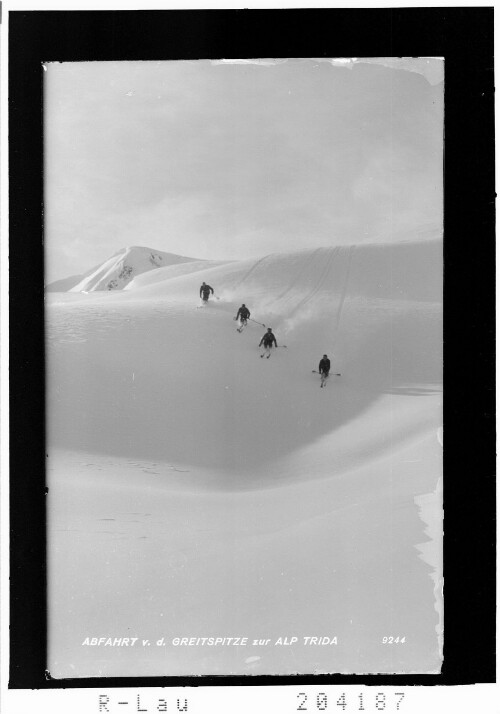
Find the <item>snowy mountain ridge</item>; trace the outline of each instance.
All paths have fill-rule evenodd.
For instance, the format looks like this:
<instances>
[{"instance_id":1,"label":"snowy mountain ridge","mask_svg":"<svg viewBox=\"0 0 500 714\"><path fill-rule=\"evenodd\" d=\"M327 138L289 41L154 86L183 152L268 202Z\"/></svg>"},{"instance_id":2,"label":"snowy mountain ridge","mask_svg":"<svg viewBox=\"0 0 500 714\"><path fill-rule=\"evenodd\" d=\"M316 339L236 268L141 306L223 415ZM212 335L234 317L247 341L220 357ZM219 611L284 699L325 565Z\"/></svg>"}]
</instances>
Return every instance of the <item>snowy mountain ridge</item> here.
<instances>
[{"instance_id":1,"label":"snowy mountain ridge","mask_svg":"<svg viewBox=\"0 0 500 714\"><path fill-rule=\"evenodd\" d=\"M46 289L51 292L55 291L84 292L121 290L137 276L146 272L168 266L191 262L197 259L156 250L148 247L138 246L129 246L121 249L102 263L79 276L74 276L75 280L68 279L49 284Z\"/></svg>"},{"instance_id":2,"label":"snowy mountain ridge","mask_svg":"<svg viewBox=\"0 0 500 714\"><path fill-rule=\"evenodd\" d=\"M121 290L137 275L162 267L181 263L190 262L195 259L139 246L129 246L120 250L99 266L88 274L69 291L72 292L89 292L99 290Z\"/></svg>"}]
</instances>

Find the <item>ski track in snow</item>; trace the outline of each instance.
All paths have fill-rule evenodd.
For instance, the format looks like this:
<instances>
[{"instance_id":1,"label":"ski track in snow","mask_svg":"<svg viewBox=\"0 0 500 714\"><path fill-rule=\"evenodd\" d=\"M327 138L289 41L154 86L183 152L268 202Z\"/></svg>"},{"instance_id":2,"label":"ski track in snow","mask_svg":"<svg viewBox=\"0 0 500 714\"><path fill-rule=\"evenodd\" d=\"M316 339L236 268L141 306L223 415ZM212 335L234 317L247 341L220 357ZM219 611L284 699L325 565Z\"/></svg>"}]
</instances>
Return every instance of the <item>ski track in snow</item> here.
<instances>
[{"instance_id":1,"label":"ski track in snow","mask_svg":"<svg viewBox=\"0 0 500 714\"><path fill-rule=\"evenodd\" d=\"M323 287L328 277L336 256L338 253L338 248L331 250L327 258L322 272L316 284L312 288L310 292L298 303L292 311L289 317L293 317L297 312L313 299Z\"/></svg>"},{"instance_id":2,"label":"ski track in snow","mask_svg":"<svg viewBox=\"0 0 500 714\"><path fill-rule=\"evenodd\" d=\"M340 300L338 305L338 309L336 315L334 327L334 347L335 345L335 341L340 324L341 317L344 304L346 298L351 267L355 246L351 246L349 250L347 267L345 273L345 278L342 291Z\"/></svg>"},{"instance_id":3,"label":"ski track in snow","mask_svg":"<svg viewBox=\"0 0 500 714\"><path fill-rule=\"evenodd\" d=\"M291 291L298 280L307 272L314 262L315 258L322 251L321 247L312 252L308 260L303 261L303 263L300 269L296 275L294 279L282 293L277 296L277 300L280 300Z\"/></svg>"},{"instance_id":4,"label":"ski track in snow","mask_svg":"<svg viewBox=\"0 0 500 714\"><path fill-rule=\"evenodd\" d=\"M255 262L248 271L244 274L242 278L240 279L239 284L240 287L257 268L262 265L262 264L268 257L269 256L264 256Z\"/></svg>"}]
</instances>

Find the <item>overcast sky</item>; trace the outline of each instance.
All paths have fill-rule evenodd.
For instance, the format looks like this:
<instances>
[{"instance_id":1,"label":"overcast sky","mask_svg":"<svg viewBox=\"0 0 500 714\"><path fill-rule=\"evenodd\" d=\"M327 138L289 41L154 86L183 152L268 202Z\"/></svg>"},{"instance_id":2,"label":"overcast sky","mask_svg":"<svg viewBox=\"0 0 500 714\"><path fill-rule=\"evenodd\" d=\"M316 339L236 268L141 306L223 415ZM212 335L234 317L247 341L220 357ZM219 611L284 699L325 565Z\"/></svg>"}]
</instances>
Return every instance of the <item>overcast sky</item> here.
<instances>
[{"instance_id":1,"label":"overcast sky","mask_svg":"<svg viewBox=\"0 0 500 714\"><path fill-rule=\"evenodd\" d=\"M45 234L47 282L84 271L98 264L126 245L141 245L191 257L222 259L256 257L273 252L376 240L396 240L419 227L442 224L443 102L442 61L406 60L406 69L360 61L346 64L297 59L259 64L192 62L110 62L47 64L45 77ZM434 71L421 72L422 62Z\"/></svg>"}]
</instances>

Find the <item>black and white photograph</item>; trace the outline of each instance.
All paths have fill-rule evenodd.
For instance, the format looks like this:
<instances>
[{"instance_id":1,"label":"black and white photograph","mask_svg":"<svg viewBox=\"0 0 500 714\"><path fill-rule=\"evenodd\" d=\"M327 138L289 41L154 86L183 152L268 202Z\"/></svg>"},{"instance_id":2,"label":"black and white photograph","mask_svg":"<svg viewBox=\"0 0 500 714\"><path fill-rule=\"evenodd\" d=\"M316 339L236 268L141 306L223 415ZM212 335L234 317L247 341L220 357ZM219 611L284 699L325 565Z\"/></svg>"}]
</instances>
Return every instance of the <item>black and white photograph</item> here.
<instances>
[{"instance_id":1,"label":"black and white photograph","mask_svg":"<svg viewBox=\"0 0 500 714\"><path fill-rule=\"evenodd\" d=\"M264 57L216 60L47 62L43 64L47 544L47 668L51 678L356 674L439 674L443 663L443 414L443 180L445 61L444 57Z\"/></svg>"}]
</instances>

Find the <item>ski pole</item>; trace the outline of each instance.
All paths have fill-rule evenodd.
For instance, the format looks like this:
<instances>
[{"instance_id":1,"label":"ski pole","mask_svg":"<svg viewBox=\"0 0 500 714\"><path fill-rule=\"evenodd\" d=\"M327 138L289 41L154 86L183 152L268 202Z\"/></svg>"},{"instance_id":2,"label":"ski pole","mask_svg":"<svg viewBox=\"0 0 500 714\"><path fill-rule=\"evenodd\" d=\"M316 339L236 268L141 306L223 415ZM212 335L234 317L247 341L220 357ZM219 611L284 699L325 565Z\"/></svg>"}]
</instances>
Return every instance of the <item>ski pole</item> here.
<instances>
[{"instance_id":1,"label":"ski pole","mask_svg":"<svg viewBox=\"0 0 500 714\"><path fill-rule=\"evenodd\" d=\"M247 318L250 320L264 327L266 327L266 325L262 323L258 322L255 320L251 318Z\"/></svg>"},{"instance_id":2,"label":"ski pole","mask_svg":"<svg viewBox=\"0 0 500 714\"><path fill-rule=\"evenodd\" d=\"M332 376L341 376L341 373L332 373ZM316 370L312 370L313 373L318 373L318 374L320 373Z\"/></svg>"}]
</instances>

